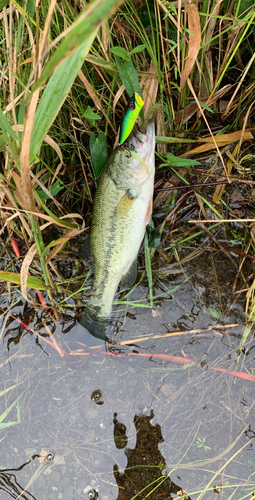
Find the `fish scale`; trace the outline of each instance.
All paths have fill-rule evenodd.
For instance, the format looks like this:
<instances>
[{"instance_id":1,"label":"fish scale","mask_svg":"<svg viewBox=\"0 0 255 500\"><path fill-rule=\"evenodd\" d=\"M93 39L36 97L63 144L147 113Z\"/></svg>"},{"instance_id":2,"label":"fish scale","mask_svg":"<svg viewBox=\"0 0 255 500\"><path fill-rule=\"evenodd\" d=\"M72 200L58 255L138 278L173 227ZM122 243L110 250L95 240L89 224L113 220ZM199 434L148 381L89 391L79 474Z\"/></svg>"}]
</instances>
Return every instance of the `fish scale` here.
<instances>
[{"instance_id":1,"label":"fish scale","mask_svg":"<svg viewBox=\"0 0 255 500\"><path fill-rule=\"evenodd\" d=\"M108 159L99 179L98 186L94 199L90 235L90 253L94 269L94 284L92 293L80 323L87 328L92 335L104 339L106 329L111 313L113 299L121 279L126 275L136 258L144 236L146 225L150 221L151 215L155 165L154 166L155 133L154 122L150 121L147 128L146 134L141 134L136 127L129 138L127 148L123 149L119 146L114 150ZM132 155L133 150L137 156Z\"/></svg>"}]
</instances>

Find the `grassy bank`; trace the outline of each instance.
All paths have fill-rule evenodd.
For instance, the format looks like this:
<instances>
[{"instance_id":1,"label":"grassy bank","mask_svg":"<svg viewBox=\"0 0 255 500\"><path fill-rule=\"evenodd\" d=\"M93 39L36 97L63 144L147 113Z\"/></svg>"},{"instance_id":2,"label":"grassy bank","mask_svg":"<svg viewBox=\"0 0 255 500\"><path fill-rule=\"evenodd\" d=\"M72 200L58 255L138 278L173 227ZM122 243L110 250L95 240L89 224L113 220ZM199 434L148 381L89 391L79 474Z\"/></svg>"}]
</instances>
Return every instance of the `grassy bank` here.
<instances>
[{"instance_id":1,"label":"grassy bank","mask_svg":"<svg viewBox=\"0 0 255 500\"><path fill-rule=\"evenodd\" d=\"M116 143L120 120L128 98L135 90L145 98L144 118L154 115L157 126L157 169L155 185L154 224L146 241L145 253L151 305L153 278L158 272L151 267L153 255L159 256L161 269L167 265L181 267L184 259L196 258L199 251L197 236L203 234L227 257L236 274L232 290L247 294L247 310L252 320L255 306L253 289L254 231L254 178L253 174L254 152L254 35L255 11L252 1L199 2L198 6L180 2L140 2L97 0L86 5L82 2L1 2L1 110L0 114L2 254L6 259L1 278L20 287L24 298L38 304L50 304L56 317L63 310L67 297L73 296L75 302L87 288L87 278L77 262L77 285L75 291L70 284L71 279L62 273L63 259L76 258L72 251L77 249L90 224L90 214L98 176L107 157ZM191 251L184 258L181 250ZM38 290L37 297L30 289Z\"/></svg>"}]
</instances>

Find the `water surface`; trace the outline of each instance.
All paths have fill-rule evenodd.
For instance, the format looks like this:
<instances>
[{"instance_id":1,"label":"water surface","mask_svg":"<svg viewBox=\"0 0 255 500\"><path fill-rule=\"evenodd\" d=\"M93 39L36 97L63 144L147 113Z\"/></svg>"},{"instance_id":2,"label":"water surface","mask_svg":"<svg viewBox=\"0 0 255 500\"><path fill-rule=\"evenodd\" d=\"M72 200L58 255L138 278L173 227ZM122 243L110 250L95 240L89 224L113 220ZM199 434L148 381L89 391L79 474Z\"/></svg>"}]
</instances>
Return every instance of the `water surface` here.
<instances>
[{"instance_id":1,"label":"water surface","mask_svg":"<svg viewBox=\"0 0 255 500\"><path fill-rule=\"evenodd\" d=\"M233 376L235 371L255 376L253 343L251 336L239 358L237 354L244 327L244 297L232 293L236 272L226 257L216 249L208 247L200 257L189 262L181 269L177 267L163 274L153 273L154 306L150 308L148 285L145 277L123 304L119 305L113 321L112 337L115 343L91 349L72 340L74 329L74 300L70 299L69 313L57 324L39 310L34 314L33 309L23 303L15 289L10 299L18 303L12 307L6 288L1 297L1 308L27 323L31 320L28 330L4 313L1 320L0 385L0 440L1 444L0 473L1 498L50 499L76 500L98 498L102 500L124 500L148 498L163 499L179 498L202 499L251 499L255 488L254 466L255 462L255 381ZM54 332L55 344L51 345L44 340L50 340L45 324ZM167 270L167 264L156 260L153 269ZM58 346L69 354L63 356ZM179 257L185 256L191 249L187 249Z\"/></svg>"}]
</instances>

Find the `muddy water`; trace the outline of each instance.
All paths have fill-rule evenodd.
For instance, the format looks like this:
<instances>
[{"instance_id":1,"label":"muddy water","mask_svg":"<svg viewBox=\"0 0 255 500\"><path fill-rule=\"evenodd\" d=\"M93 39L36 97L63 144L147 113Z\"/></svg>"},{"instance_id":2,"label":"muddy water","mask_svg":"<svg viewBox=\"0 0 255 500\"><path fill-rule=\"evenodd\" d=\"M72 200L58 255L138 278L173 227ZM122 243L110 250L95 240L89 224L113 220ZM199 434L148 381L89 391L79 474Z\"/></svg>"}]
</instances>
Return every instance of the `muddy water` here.
<instances>
[{"instance_id":1,"label":"muddy water","mask_svg":"<svg viewBox=\"0 0 255 500\"><path fill-rule=\"evenodd\" d=\"M209 247L201 256L185 265L183 273L155 274L153 292L156 297L153 308L149 308L148 289L146 277L128 298L129 304L119 306L114 323L114 340L124 345L107 345L91 350L72 341L72 329L65 334L72 324L71 320L55 325L40 312L33 316L31 310L23 304L18 293L9 296L4 293L1 298L1 307L25 322L32 318L28 331L15 320L6 316L1 317L0 386L0 447L0 498L4 500L9 498L65 500L77 500L98 498L103 500L140 498L167 499L180 497L193 500L208 499L251 499L255 486L255 381L233 376L235 371L255 376L254 364L255 350L251 339L238 360L236 354L244 327L244 305L232 292L236 274L227 257ZM42 318L54 332L55 346L45 342L49 339ZM57 346L70 354L63 356ZM11 300L18 302L12 306Z\"/></svg>"}]
</instances>

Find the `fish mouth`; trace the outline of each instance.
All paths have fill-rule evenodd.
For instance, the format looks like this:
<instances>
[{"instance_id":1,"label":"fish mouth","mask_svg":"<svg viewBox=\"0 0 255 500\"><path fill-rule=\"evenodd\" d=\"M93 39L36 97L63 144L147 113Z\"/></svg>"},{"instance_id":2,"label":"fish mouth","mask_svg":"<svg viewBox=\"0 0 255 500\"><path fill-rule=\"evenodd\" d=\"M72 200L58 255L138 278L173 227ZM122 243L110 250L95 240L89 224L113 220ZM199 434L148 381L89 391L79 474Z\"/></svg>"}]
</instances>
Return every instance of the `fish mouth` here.
<instances>
[{"instance_id":1,"label":"fish mouth","mask_svg":"<svg viewBox=\"0 0 255 500\"><path fill-rule=\"evenodd\" d=\"M135 148L136 144L138 146L147 142L153 141L155 138L155 124L153 119L150 119L147 125L146 131L147 132L143 133L139 130L137 123L135 124L131 137L130 142Z\"/></svg>"}]
</instances>

